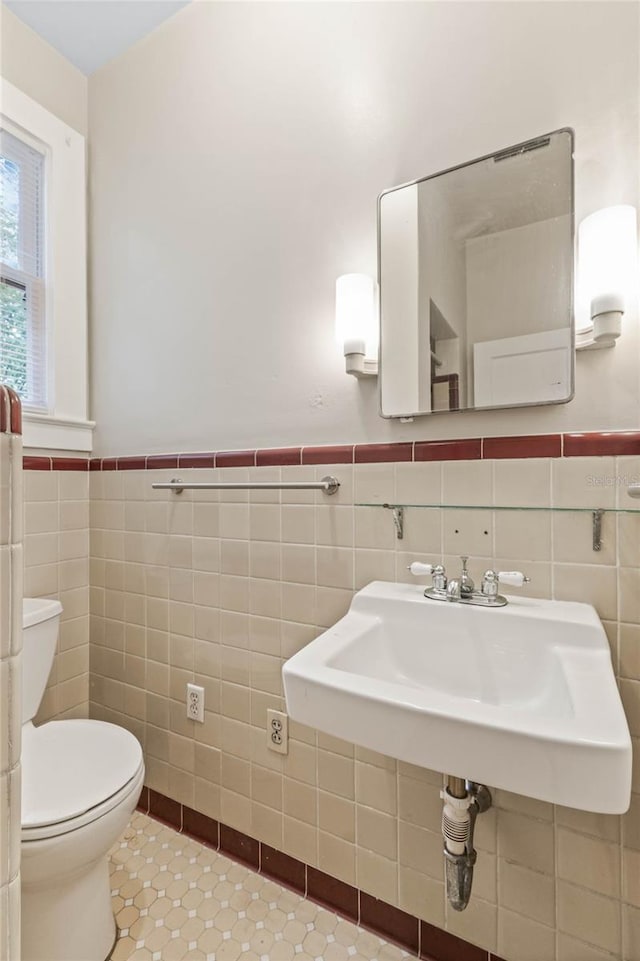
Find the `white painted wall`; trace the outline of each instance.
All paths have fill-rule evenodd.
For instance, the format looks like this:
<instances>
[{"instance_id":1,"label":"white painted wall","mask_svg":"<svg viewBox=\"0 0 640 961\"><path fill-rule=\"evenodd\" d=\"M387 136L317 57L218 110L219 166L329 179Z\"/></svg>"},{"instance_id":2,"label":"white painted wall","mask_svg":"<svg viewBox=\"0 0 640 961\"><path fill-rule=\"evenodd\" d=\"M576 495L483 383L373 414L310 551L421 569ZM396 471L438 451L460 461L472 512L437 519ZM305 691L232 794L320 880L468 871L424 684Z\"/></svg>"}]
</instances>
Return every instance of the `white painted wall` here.
<instances>
[{"instance_id":1,"label":"white painted wall","mask_svg":"<svg viewBox=\"0 0 640 961\"><path fill-rule=\"evenodd\" d=\"M567 249L567 237L570 231L569 216L554 218L469 239L465 244L466 260L465 274L468 305L468 328L470 345L483 341L538 332L565 327L567 322L567 296L571 267ZM561 297L555 295L557 287L564 291Z\"/></svg>"},{"instance_id":2,"label":"white painted wall","mask_svg":"<svg viewBox=\"0 0 640 961\"><path fill-rule=\"evenodd\" d=\"M468 308L468 369L469 403L474 404L474 361L473 348L476 343L499 340L567 327L567 308L570 296L571 259L568 250L567 237L570 233L570 216L565 216L537 222L471 239L465 243L466 261L465 278Z\"/></svg>"},{"instance_id":3,"label":"white painted wall","mask_svg":"<svg viewBox=\"0 0 640 961\"><path fill-rule=\"evenodd\" d=\"M381 199L381 221L384 225L380 243L380 295L381 341L384 345L385 366L381 376L381 407L386 413L401 415L420 409L430 409L430 400L425 408L420 408L420 366L417 358L421 355L423 339L429 345L429 315L421 315L420 300L426 277L421 278L419 268L420 237L418 185L411 185L401 190L393 191Z\"/></svg>"},{"instance_id":4,"label":"white painted wall","mask_svg":"<svg viewBox=\"0 0 640 961\"><path fill-rule=\"evenodd\" d=\"M577 398L568 406L521 411L436 416L404 425L379 419L375 385L347 378L333 338L334 279L345 271L376 272L376 196L381 190L565 125L575 127L578 218L606 204L638 201L638 5L624 2L578 3L194 3L90 79L90 135L91 139L93 408L99 453L279 445L637 427L640 395L638 317L627 315L625 338L616 349L578 358Z\"/></svg>"},{"instance_id":5,"label":"white painted wall","mask_svg":"<svg viewBox=\"0 0 640 961\"><path fill-rule=\"evenodd\" d=\"M81 134L86 135L88 122L87 113L88 86L86 77L57 51L26 25L8 9L4 3L0 3L0 72L3 77Z\"/></svg>"}]
</instances>

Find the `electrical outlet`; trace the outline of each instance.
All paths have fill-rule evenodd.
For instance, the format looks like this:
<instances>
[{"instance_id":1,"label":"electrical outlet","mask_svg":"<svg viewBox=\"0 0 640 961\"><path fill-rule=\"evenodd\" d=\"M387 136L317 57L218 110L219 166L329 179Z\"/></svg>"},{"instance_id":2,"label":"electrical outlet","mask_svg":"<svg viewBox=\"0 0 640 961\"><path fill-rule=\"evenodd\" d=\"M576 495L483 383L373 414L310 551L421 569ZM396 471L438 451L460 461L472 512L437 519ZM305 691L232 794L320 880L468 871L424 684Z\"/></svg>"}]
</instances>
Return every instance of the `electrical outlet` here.
<instances>
[{"instance_id":1,"label":"electrical outlet","mask_svg":"<svg viewBox=\"0 0 640 961\"><path fill-rule=\"evenodd\" d=\"M267 721L268 747L273 751L282 754L288 754L288 716L286 713L269 709L267 712Z\"/></svg>"},{"instance_id":2,"label":"electrical outlet","mask_svg":"<svg viewBox=\"0 0 640 961\"><path fill-rule=\"evenodd\" d=\"M191 683L187 683L186 708L187 718L204 724L204 704L205 692L203 687Z\"/></svg>"}]
</instances>

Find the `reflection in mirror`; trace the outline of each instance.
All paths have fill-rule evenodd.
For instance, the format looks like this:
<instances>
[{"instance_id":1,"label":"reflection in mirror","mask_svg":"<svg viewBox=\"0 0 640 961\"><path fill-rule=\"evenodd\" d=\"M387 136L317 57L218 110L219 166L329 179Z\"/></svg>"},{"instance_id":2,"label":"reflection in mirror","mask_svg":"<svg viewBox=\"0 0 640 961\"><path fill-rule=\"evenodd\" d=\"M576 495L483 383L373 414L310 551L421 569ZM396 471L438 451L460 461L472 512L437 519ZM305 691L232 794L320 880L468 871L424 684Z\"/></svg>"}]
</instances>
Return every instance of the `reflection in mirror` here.
<instances>
[{"instance_id":1,"label":"reflection in mirror","mask_svg":"<svg viewBox=\"0 0 640 961\"><path fill-rule=\"evenodd\" d=\"M564 403L573 395L573 134L562 130L419 181L388 190L380 196L378 209L381 340L381 415L388 417L403 417L440 411Z\"/></svg>"}]
</instances>

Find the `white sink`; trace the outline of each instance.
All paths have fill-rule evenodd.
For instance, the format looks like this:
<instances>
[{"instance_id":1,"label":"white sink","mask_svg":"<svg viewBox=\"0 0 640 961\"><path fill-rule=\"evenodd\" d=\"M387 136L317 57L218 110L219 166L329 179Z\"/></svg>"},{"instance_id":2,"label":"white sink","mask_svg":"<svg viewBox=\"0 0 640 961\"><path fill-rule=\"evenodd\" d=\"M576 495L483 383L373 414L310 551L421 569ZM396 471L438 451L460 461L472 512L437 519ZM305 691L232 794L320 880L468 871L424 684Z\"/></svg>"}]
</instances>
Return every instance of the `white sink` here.
<instances>
[{"instance_id":1,"label":"white sink","mask_svg":"<svg viewBox=\"0 0 640 961\"><path fill-rule=\"evenodd\" d=\"M623 813L629 806L631 778L631 739L615 681L607 638L595 610L587 604L508 597L508 607L492 609L426 599L420 586L375 581L355 595L347 615L284 664L283 672L287 709L291 718L330 734L414 764L558 804L603 813Z\"/></svg>"}]
</instances>

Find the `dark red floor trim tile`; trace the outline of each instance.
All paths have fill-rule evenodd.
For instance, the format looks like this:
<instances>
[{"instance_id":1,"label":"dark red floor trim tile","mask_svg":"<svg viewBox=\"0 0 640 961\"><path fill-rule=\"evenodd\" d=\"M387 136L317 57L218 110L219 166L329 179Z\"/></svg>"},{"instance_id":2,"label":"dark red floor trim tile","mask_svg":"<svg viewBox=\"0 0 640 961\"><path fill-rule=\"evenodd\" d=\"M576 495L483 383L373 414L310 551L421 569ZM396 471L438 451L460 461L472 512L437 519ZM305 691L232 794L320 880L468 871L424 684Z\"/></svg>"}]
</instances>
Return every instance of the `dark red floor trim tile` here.
<instances>
[{"instance_id":1,"label":"dark red floor trim tile","mask_svg":"<svg viewBox=\"0 0 640 961\"><path fill-rule=\"evenodd\" d=\"M427 441L415 443L414 460L419 461L473 460L482 458L482 442L480 438L467 439L442 441Z\"/></svg>"},{"instance_id":2,"label":"dark red floor trim tile","mask_svg":"<svg viewBox=\"0 0 640 961\"><path fill-rule=\"evenodd\" d=\"M243 451L230 451L216 452L215 457L215 467L232 467L255 466L256 450L245 450Z\"/></svg>"},{"instance_id":3,"label":"dark red floor trim tile","mask_svg":"<svg viewBox=\"0 0 640 961\"><path fill-rule=\"evenodd\" d=\"M128 456L117 458L117 468L119 471L128 470L144 470L146 467L146 457L142 456Z\"/></svg>"},{"instance_id":4,"label":"dark red floor trim tile","mask_svg":"<svg viewBox=\"0 0 640 961\"><path fill-rule=\"evenodd\" d=\"M44 456L36 456L28 455L23 457L23 470L32 470L49 471L52 469L51 464L51 458Z\"/></svg>"},{"instance_id":5,"label":"dark red floor trim tile","mask_svg":"<svg viewBox=\"0 0 640 961\"><path fill-rule=\"evenodd\" d=\"M504 961L506 960L492 953L489 954L490 961Z\"/></svg>"},{"instance_id":6,"label":"dark red floor trim tile","mask_svg":"<svg viewBox=\"0 0 640 961\"><path fill-rule=\"evenodd\" d=\"M102 470L102 459L98 458L91 458L89 465L89 471L98 471Z\"/></svg>"},{"instance_id":7,"label":"dark red floor trim tile","mask_svg":"<svg viewBox=\"0 0 640 961\"><path fill-rule=\"evenodd\" d=\"M484 459L501 458L521 458L558 457L562 456L562 437L559 433L550 435L542 435L499 437L485 438L483 442L482 455Z\"/></svg>"},{"instance_id":8,"label":"dark red floor trim tile","mask_svg":"<svg viewBox=\"0 0 640 961\"><path fill-rule=\"evenodd\" d=\"M307 869L307 893L310 898L340 913L350 919L357 922L358 918L358 890L351 885L336 879L310 866Z\"/></svg>"},{"instance_id":9,"label":"dark red floor trim tile","mask_svg":"<svg viewBox=\"0 0 640 961\"><path fill-rule=\"evenodd\" d=\"M8 429L10 425L10 410L9 397L7 389L4 385L0 384L0 433L8 433Z\"/></svg>"},{"instance_id":10,"label":"dark red floor trim tile","mask_svg":"<svg viewBox=\"0 0 640 961\"><path fill-rule=\"evenodd\" d=\"M178 466L181 468L213 468L215 465L215 453L202 453L180 454L178 460Z\"/></svg>"},{"instance_id":11,"label":"dark red floor trim tile","mask_svg":"<svg viewBox=\"0 0 640 961\"><path fill-rule=\"evenodd\" d=\"M419 944L419 924L418 919L397 908L360 891L360 923L380 934L385 938L398 944L417 955Z\"/></svg>"},{"instance_id":12,"label":"dark red floor trim tile","mask_svg":"<svg viewBox=\"0 0 640 961\"><path fill-rule=\"evenodd\" d=\"M302 449L302 465L347 464L353 463L354 453L354 445L345 445L343 446L306 447Z\"/></svg>"},{"instance_id":13,"label":"dark red floor trim tile","mask_svg":"<svg viewBox=\"0 0 640 961\"><path fill-rule=\"evenodd\" d=\"M221 823L220 828L220 850L243 862L256 869L259 868L260 853L259 850L260 846L258 841L241 832Z\"/></svg>"},{"instance_id":14,"label":"dark red floor trim tile","mask_svg":"<svg viewBox=\"0 0 640 961\"><path fill-rule=\"evenodd\" d=\"M301 464L301 448L281 448L279 449L265 449L256 451L256 466L293 466Z\"/></svg>"},{"instance_id":15,"label":"dark red floor trim tile","mask_svg":"<svg viewBox=\"0 0 640 961\"><path fill-rule=\"evenodd\" d=\"M424 921L421 921L421 958L436 961L489 961L489 955L487 951L451 934Z\"/></svg>"},{"instance_id":16,"label":"dark red floor trim tile","mask_svg":"<svg viewBox=\"0 0 640 961\"><path fill-rule=\"evenodd\" d=\"M147 813L149 809L149 790L145 785L142 789L140 797L137 804L137 810L138 810L144 813Z\"/></svg>"},{"instance_id":17,"label":"dark red floor trim tile","mask_svg":"<svg viewBox=\"0 0 640 961\"><path fill-rule=\"evenodd\" d=\"M290 887L304 895L306 889L306 865L302 862L263 843L261 843L261 873Z\"/></svg>"},{"instance_id":18,"label":"dark red floor trim tile","mask_svg":"<svg viewBox=\"0 0 640 961\"><path fill-rule=\"evenodd\" d=\"M151 789L149 791L149 814L178 830L182 829L182 807L180 803L161 794Z\"/></svg>"},{"instance_id":19,"label":"dark red floor trim tile","mask_svg":"<svg viewBox=\"0 0 640 961\"><path fill-rule=\"evenodd\" d=\"M362 463L401 462L411 461L413 457L413 443L391 443L384 444L356 445L354 451L354 463Z\"/></svg>"},{"instance_id":20,"label":"dark red floor trim tile","mask_svg":"<svg viewBox=\"0 0 640 961\"><path fill-rule=\"evenodd\" d=\"M100 470L105 471L115 471L118 469L117 464L117 458L113 457L109 458L103 458L101 461L101 465Z\"/></svg>"},{"instance_id":21,"label":"dark red floor trim tile","mask_svg":"<svg viewBox=\"0 0 640 961\"><path fill-rule=\"evenodd\" d=\"M563 450L564 456L613 456L636 455L640 454L640 431L630 431L626 432L614 432L572 433L563 435Z\"/></svg>"},{"instance_id":22,"label":"dark red floor trim tile","mask_svg":"<svg viewBox=\"0 0 640 961\"><path fill-rule=\"evenodd\" d=\"M69 471L88 471L89 467L88 459L83 458L52 457L52 470Z\"/></svg>"},{"instance_id":23,"label":"dark red floor trim tile","mask_svg":"<svg viewBox=\"0 0 640 961\"><path fill-rule=\"evenodd\" d=\"M219 822L197 811L186 806L182 807L182 828L183 832L217 849L219 845Z\"/></svg>"},{"instance_id":24,"label":"dark red floor trim tile","mask_svg":"<svg viewBox=\"0 0 640 961\"><path fill-rule=\"evenodd\" d=\"M9 409L9 414L8 421L9 429L12 434L22 435L22 410L20 398L16 392L11 387L5 387L6 395L8 399Z\"/></svg>"},{"instance_id":25,"label":"dark red floor trim tile","mask_svg":"<svg viewBox=\"0 0 640 961\"><path fill-rule=\"evenodd\" d=\"M151 455L146 458L146 463L147 469L166 469L177 468L178 464L178 456L173 454L167 454L163 455Z\"/></svg>"}]
</instances>

